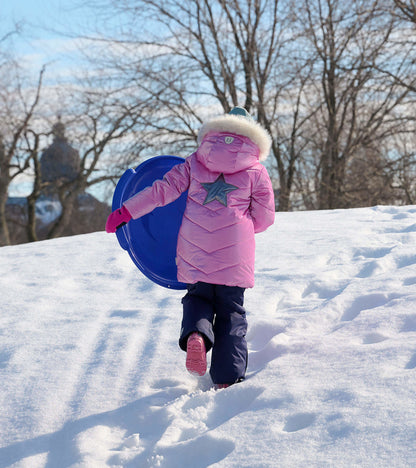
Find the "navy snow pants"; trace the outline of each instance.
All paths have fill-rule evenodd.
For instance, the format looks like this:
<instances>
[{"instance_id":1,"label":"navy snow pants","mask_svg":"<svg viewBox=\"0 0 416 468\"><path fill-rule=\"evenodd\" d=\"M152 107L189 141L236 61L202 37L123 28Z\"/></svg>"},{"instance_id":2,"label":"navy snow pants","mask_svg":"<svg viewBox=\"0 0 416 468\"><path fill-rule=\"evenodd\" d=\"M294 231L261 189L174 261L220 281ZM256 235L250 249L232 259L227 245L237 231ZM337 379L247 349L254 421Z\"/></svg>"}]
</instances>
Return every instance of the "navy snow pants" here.
<instances>
[{"instance_id":1,"label":"navy snow pants","mask_svg":"<svg viewBox=\"0 0 416 468\"><path fill-rule=\"evenodd\" d=\"M183 317L179 345L182 350L186 351L187 339L191 333L197 331L204 337L207 351L212 348L210 374L214 384L232 384L244 379L247 366L247 345L246 341L247 323L245 310L243 306L245 289L239 287L218 285L199 282L187 286L188 292L182 299L183 309Z\"/></svg>"}]
</instances>

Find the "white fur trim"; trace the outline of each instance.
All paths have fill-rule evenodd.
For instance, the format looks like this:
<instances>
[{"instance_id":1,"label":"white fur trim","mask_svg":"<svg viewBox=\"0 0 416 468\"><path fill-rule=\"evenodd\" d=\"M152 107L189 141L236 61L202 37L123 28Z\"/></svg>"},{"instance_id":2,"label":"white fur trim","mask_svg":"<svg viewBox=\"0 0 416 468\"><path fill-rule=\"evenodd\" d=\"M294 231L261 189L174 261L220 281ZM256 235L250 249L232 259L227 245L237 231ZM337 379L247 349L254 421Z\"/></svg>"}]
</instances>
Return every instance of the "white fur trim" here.
<instances>
[{"instance_id":1,"label":"white fur trim","mask_svg":"<svg viewBox=\"0 0 416 468\"><path fill-rule=\"evenodd\" d=\"M198 145L202 142L203 137L210 131L227 132L234 133L240 135L246 136L258 146L260 151L259 160L263 161L266 159L270 152L272 141L268 132L258 123L245 117L236 115L224 114L226 115L216 117L203 124L198 134Z\"/></svg>"}]
</instances>

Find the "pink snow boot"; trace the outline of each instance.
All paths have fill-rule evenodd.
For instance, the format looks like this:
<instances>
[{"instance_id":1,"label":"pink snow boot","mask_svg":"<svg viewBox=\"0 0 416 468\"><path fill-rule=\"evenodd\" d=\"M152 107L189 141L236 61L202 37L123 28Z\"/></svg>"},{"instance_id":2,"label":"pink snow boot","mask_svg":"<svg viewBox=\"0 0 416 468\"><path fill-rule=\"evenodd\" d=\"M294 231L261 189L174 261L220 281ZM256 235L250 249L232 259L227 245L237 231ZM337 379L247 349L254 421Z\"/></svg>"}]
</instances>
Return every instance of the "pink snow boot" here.
<instances>
[{"instance_id":1,"label":"pink snow boot","mask_svg":"<svg viewBox=\"0 0 416 468\"><path fill-rule=\"evenodd\" d=\"M187 346L186 367L189 373L194 375L203 376L206 372L207 368L206 355L206 349L204 340L202 336L198 333L194 331L189 337L187 341Z\"/></svg>"}]
</instances>

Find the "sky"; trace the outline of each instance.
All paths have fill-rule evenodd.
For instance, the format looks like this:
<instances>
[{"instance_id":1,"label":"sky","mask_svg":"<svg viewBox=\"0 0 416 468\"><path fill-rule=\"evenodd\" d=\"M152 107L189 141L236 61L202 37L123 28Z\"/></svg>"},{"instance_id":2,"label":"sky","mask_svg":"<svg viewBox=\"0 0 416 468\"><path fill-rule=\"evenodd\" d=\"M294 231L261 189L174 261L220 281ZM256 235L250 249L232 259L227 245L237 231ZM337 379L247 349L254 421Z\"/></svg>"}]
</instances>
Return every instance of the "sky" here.
<instances>
[{"instance_id":1,"label":"sky","mask_svg":"<svg viewBox=\"0 0 416 468\"><path fill-rule=\"evenodd\" d=\"M2 9L4 16L12 21L17 21L24 20L28 21L51 17L56 13L58 13L60 9L64 7L65 3L68 5L74 2L65 2L61 0L38 0L34 2L30 0L4 0L3 2Z\"/></svg>"},{"instance_id":2,"label":"sky","mask_svg":"<svg viewBox=\"0 0 416 468\"><path fill-rule=\"evenodd\" d=\"M65 33L76 30L79 25L83 20L80 10L76 9L76 0L38 0L34 1L26 0L2 0L3 4L1 8L0 19L1 36L13 30L16 23L20 26L22 34L18 36L13 36L13 46L15 52L26 66L37 74L43 65L47 64L49 68L63 66L58 64L63 61L64 53L71 50L72 39L65 37Z\"/></svg>"},{"instance_id":3,"label":"sky","mask_svg":"<svg viewBox=\"0 0 416 468\"><path fill-rule=\"evenodd\" d=\"M46 28L38 31L39 35L45 38L50 38L56 36L53 32L46 29L50 27L53 27L54 23L60 23L61 26L65 25L69 25L72 21L76 21L77 17L75 9L76 1L72 0L36 0L35 2L30 0L3 0L3 4L1 8L1 15L3 20L7 26L12 27L14 23L22 22L30 26L37 26Z\"/></svg>"}]
</instances>

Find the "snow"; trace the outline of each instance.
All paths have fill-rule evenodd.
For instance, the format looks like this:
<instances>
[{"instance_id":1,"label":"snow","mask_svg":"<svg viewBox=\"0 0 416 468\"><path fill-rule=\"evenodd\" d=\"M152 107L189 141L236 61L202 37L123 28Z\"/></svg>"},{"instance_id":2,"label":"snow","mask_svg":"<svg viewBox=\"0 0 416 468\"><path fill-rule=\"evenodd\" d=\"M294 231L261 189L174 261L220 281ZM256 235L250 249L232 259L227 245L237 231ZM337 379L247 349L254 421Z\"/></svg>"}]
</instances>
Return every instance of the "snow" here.
<instances>
[{"instance_id":1,"label":"snow","mask_svg":"<svg viewBox=\"0 0 416 468\"><path fill-rule=\"evenodd\" d=\"M60 216L62 212L62 208L61 204L59 200L44 198L36 201L36 214L38 221L46 225L53 222Z\"/></svg>"},{"instance_id":2,"label":"snow","mask_svg":"<svg viewBox=\"0 0 416 468\"><path fill-rule=\"evenodd\" d=\"M102 232L10 247L0 248L0 467L8 467L236 467L416 467L416 207L385 207L277 214L275 225L257 238L256 287L246 291L249 355L247 380L224 390L214 391L208 375L198 379L186 374L185 355L176 345L180 328L182 291L167 290L145 279L113 236Z\"/></svg>"}]
</instances>

